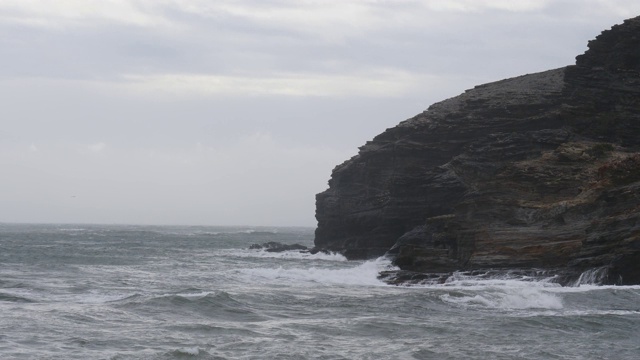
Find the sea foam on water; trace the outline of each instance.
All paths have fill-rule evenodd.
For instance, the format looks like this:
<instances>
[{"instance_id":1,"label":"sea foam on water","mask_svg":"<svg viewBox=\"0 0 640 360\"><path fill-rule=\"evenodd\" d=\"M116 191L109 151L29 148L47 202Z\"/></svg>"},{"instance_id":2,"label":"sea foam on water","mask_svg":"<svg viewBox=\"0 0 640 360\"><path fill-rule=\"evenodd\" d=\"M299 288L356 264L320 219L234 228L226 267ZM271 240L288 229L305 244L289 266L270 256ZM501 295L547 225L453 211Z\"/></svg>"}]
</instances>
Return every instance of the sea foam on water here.
<instances>
[{"instance_id":1,"label":"sea foam on water","mask_svg":"<svg viewBox=\"0 0 640 360\"><path fill-rule=\"evenodd\" d=\"M364 285L382 286L387 285L378 279L378 275L382 268L389 266L390 262L384 259L380 259L362 262L356 265L349 263L350 266L336 269L334 268L309 267L303 268L286 268L282 266L271 268L264 268L244 269L240 272L246 276L250 276L278 282L283 281L289 283L294 282L301 285L330 284L339 285Z\"/></svg>"},{"instance_id":2,"label":"sea foam on water","mask_svg":"<svg viewBox=\"0 0 640 360\"><path fill-rule=\"evenodd\" d=\"M507 276L455 274L444 284L409 286L389 286L377 279L380 271L393 269L388 259L349 261L338 255L312 254L296 252L272 253L247 249L253 242L312 243L314 229L282 229L269 233L242 232L243 228L200 227L196 228L116 226L93 226L90 231L72 232L60 231L56 226L0 225L0 313L0 327L12 330L1 334L0 359L178 359L193 358L260 359L265 358L328 359L523 358L536 360L589 358L636 359L640 354L638 330L640 287L583 285L571 288L511 273ZM601 346L605 341L616 346Z\"/></svg>"},{"instance_id":3,"label":"sea foam on water","mask_svg":"<svg viewBox=\"0 0 640 360\"><path fill-rule=\"evenodd\" d=\"M557 295L548 291L546 287L528 282L514 280L507 282L501 281L501 285L497 286L489 281L489 284L483 285L481 280L477 284L468 288L464 287L457 288L456 295L448 294L441 295L441 299L446 302L453 304L467 306L475 306L499 309L561 309L563 306L562 298Z\"/></svg>"}]
</instances>

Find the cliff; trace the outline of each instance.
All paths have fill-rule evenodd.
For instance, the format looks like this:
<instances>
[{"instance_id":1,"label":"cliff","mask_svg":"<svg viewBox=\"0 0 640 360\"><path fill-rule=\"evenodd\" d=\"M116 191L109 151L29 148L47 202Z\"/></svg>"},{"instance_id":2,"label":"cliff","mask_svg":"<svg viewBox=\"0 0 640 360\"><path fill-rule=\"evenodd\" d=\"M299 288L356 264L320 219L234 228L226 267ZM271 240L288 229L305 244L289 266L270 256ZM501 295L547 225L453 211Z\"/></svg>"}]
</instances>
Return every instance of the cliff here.
<instances>
[{"instance_id":1,"label":"cliff","mask_svg":"<svg viewBox=\"0 0 640 360\"><path fill-rule=\"evenodd\" d=\"M517 269L558 273L558 281L569 283L588 271L597 274L600 282L612 284L640 284L640 16L606 30L589 44L586 52L576 58L576 65L478 86L456 97L434 104L422 113L385 131L360 148L358 154L333 170L328 189L316 196L316 249L341 252L351 259L366 259L388 254L402 271L387 276L390 282L434 278L433 274L445 274L459 270Z\"/></svg>"}]
</instances>

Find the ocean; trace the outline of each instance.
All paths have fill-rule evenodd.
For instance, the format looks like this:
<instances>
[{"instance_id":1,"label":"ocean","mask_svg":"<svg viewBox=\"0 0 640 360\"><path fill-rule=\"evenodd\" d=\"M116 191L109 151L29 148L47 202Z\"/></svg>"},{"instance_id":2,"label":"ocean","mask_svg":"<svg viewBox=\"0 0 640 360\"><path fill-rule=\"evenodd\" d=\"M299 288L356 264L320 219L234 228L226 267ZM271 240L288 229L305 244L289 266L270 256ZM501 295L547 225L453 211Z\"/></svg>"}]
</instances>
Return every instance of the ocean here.
<instances>
[{"instance_id":1,"label":"ocean","mask_svg":"<svg viewBox=\"0 0 640 360\"><path fill-rule=\"evenodd\" d=\"M640 359L640 286L601 286L590 284L564 288L546 280L508 277L487 279L456 274L443 284L406 287L387 285L377 279L378 271L392 269L388 260L348 261L339 255L301 253L296 251L273 253L248 248L253 244L274 241L312 246L313 228L247 227L80 225L46 225L0 224L0 359L529 359Z\"/></svg>"}]
</instances>

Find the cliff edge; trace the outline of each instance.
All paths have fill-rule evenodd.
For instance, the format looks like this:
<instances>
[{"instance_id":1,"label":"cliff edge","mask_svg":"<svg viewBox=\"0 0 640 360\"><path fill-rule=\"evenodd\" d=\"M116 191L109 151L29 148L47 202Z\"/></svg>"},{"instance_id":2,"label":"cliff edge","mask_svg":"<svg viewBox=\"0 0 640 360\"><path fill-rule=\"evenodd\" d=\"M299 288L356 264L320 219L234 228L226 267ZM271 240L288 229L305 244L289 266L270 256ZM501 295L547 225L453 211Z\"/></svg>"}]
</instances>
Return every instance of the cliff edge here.
<instances>
[{"instance_id":1,"label":"cliff edge","mask_svg":"<svg viewBox=\"0 0 640 360\"><path fill-rule=\"evenodd\" d=\"M603 284L640 284L640 16L605 31L589 44L586 52L576 58L576 65L477 86L456 97L434 104L422 113L387 130L360 148L359 154L333 169L328 189L316 196L316 249L341 252L350 259L366 259L388 254L402 271L386 274L388 282L406 282L412 279L442 279L433 275L461 271L520 269L524 271L550 271L563 283L572 283L588 272Z\"/></svg>"}]
</instances>

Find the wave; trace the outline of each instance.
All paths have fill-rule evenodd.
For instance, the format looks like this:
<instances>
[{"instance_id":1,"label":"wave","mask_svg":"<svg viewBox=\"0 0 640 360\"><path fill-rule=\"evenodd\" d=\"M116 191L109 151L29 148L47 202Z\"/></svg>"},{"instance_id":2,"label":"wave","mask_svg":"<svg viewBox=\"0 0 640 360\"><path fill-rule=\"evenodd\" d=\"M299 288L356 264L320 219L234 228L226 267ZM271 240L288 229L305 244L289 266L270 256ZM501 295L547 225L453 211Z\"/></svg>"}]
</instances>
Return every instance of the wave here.
<instances>
[{"instance_id":1,"label":"wave","mask_svg":"<svg viewBox=\"0 0 640 360\"><path fill-rule=\"evenodd\" d=\"M516 279L494 278L477 278L466 276L452 277L443 284L414 287L448 291L439 297L442 301L451 305L476 308L511 310L531 309L546 310L563 310L562 315L602 314L607 315L639 313L635 309L607 310L596 310L592 309L586 312L567 313L565 307L565 300L572 302L574 297L566 297L572 294L599 291L604 297L608 293L615 293L617 298L624 296L630 297L639 296L640 286L623 286L581 285L574 287L567 287L551 282L549 278L542 278L534 279L525 277Z\"/></svg>"},{"instance_id":2,"label":"wave","mask_svg":"<svg viewBox=\"0 0 640 360\"><path fill-rule=\"evenodd\" d=\"M578 287L584 285L599 285L603 284L609 275L609 268L610 267L606 266L590 269L583 272L579 277L572 285Z\"/></svg>"},{"instance_id":3,"label":"wave","mask_svg":"<svg viewBox=\"0 0 640 360\"><path fill-rule=\"evenodd\" d=\"M383 258L365 262L353 267L334 269L312 267L308 268L285 268L281 266L274 268L263 268L241 269L238 271L250 280L255 279L279 282L284 282L288 284L306 284L308 285L315 284L348 285L381 286L388 286L387 284L378 279L378 273L384 268L390 266L390 261Z\"/></svg>"},{"instance_id":4,"label":"wave","mask_svg":"<svg viewBox=\"0 0 640 360\"><path fill-rule=\"evenodd\" d=\"M210 353L210 349L205 349L201 347L195 346L191 347L182 347L166 353L162 355L161 359L197 359L220 360L226 360L226 357L217 356Z\"/></svg>"},{"instance_id":5,"label":"wave","mask_svg":"<svg viewBox=\"0 0 640 360\"><path fill-rule=\"evenodd\" d=\"M260 321L264 319L247 304L237 300L228 293L224 291L196 291L190 289L176 293L146 296L135 296L120 302L120 306L145 312L158 313L169 313L173 314L186 313L196 313L207 318L214 318L219 320L234 321Z\"/></svg>"},{"instance_id":6,"label":"wave","mask_svg":"<svg viewBox=\"0 0 640 360\"><path fill-rule=\"evenodd\" d=\"M10 280L0 280L0 288L4 288L23 289L30 289L30 285L27 284L22 282L18 282Z\"/></svg>"},{"instance_id":7,"label":"wave","mask_svg":"<svg viewBox=\"0 0 640 360\"><path fill-rule=\"evenodd\" d=\"M277 235L279 231L267 231L250 229L240 230L218 231L185 230L181 231L171 230L166 230L162 229L160 230L150 231L158 234L177 235L193 236L200 235L208 235L212 236L227 235L247 234L250 235Z\"/></svg>"},{"instance_id":8,"label":"wave","mask_svg":"<svg viewBox=\"0 0 640 360\"><path fill-rule=\"evenodd\" d=\"M4 302L23 303L32 303L36 301L34 300L23 296L15 295L17 294L0 293L0 302Z\"/></svg>"},{"instance_id":9,"label":"wave","mask_svg":"<svg viewBox=\"0 0 640 360\"><path fill-rule=\"evenodd\" d=\"M629 310L607 309L566 309L562 311L551 311L539 313L523 313L518 315L521 317L548 316L553 317L575 317L577 318L582 317L605 316L619 316L623 317L628 316L635 316L640 315L640 310Z\"/></svg>"},{"instance_id":10,"label":"wave","mask_svg":"<svg viewBox=\"0 0 640 360\"><path fill-rule=\"evenodd\" d=\"M278 231L272 230L274 231L257 230L251 229L247 229L249 230L244 230L236 232L236 233L240 233L252 235L277 235L278 233Z\"/></svg>"},{"instance_id":11,"label":"wave","mask_svg":"<svg viewBox=\"0 0 640 360\"><path fill-rule=\"evenodd\" d=\"M516 309L563 309L563 302L561 297L549 291L544 287L534 285L530 282L514 281L508 284L504 283L498 285L494 284L483 285L477 284L472 287L476 291L471 291L465 286L460 288L461 290L445 294L439 297L442 301L451 304L469 307L476 307L511 310Z\"/></svg>"},{"instance_id":12,"label":"wave","mask_svg":"<svg viewBox=\"0 0 640 360\"><path fill-rule=\"evenodd\" d=\"M336 253L326 253L320 252L313 254L307 251L302 251L294 250L278 252L271 252L264 250L249 250L243 254L245 255L239 255L246 257L254 257L278 259L291 259L314 260L337 261L347 261L347 259L344 255Z\"/></svg>"},{"instance_id":13,"label":"wave","mask_svg":"<svg viewBox=\"0 0 640 360\"><path fill-rule=\"evenodd\" d=\"M629 290L635 291L640 290L640 285L596 285L590 284L584 285L575 286L557 287L550 288L547 290L557 293L581 293L601 291L608 291L619 292ZM637 295L640 296L640 294Z\"/></svg>"},{"instance_id":14,"label":"wave","mask_svg":"<svg viewBox=\"0 0 640 360\"><path fill-rule=\"evenodd\" d=\"M192 292L188 291L171 294L163 294L154 296L138 298L142 303L158 305L158 306L167 305L173 306L178 305L202 305L211 306L226 305L231 302L235 302L227 292L221 291L212 291Z\"/></svg>"},{"instance_id":15,"label":"wave","mask_svg":"<svg viewBox=\"0 0 640 360\"><path fill-rule=\"evenodd\" d=\"M348 260L343 255L336 253L327 253L319 252L315 254L308 252L296 250L277 252L269 252L263 249L249 249L245 250L231 249L227 251L229 255L244 258L261 258L284 259L318 260L345 262Z\"/></svg>"},{"instance_id":16,"label":"wave","mask_svg":"<svg viewBox=\"0 0 640 360\"><path fill-rule=\"evenodd\" d=\"M136 293L132 294L131 292L114 292L94 290L91 290L87 292L75 293L60 295L54 295L47 297L48 301L61 302L79 304L101 304L116 303L124 301L128 301L140 297L141 295Z\"/></svg>"},{"instance_id":17,"label":"wave","mask_svg":"<svg viewBox=\"0 0 640 360\"><path fill-rule=\"evenodd\" d=\"M423 290L431 290L443 294L438 296L441 301L450 305L474 308L501 309L507 310L522 309L563 309L563 299L553 291L562 286L552 282L552 277L541 274L532 274L520 271L493 271L474 274L459 272L454 273L446 278L442 284L438 282L401 286L408 289Z\"/></svg>"},{"instance_id":18,"label":"wave","mask_svg":"<svg viewBox=\"0 0 640 360\"><path fill-rule=\"evenodd\" d=\"M640 286L598 285L606 274L606 269L596 268L583 273L573 286L563 286L555 282L555 275L541 271L500 270L472 273L456 272L449 276L442 282L426 282L399 286L409 289L427 289L435 291L443 291L447 293L439 295L439 300L451 305L470 308L508 310L562 310L563 315L566 311L565 301L574 302L574 298L570 294L594 291L615 292L620 297L623 292L628 290L629 296L640 296L637 292ZM621 314L635 309L630 310L622 309Z\"/></svg>"}]
</instances>

